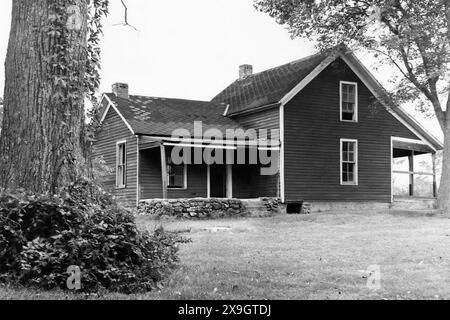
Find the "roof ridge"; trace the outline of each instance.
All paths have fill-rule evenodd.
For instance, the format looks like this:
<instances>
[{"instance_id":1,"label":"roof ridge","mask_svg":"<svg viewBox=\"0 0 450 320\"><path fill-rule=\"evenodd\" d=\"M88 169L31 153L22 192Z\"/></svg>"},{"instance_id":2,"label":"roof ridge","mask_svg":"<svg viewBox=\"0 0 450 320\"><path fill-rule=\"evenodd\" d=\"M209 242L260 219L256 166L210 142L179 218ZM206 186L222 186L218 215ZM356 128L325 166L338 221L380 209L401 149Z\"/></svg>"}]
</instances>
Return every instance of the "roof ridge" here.
<instances>
[{"instance_id":1,"label":"roof ridge","mask_svg":"<svg viewBox=\"0 0 450 320\"><path fill-rule=\"evenodd\" d=\"M129 97L132 98L132 97L137 98L141 97L142 98L160 100L181 101L201 103L217 105L218 106L222 106L222 107L226 105L226 103L219 102L215 102L204 100L200 100L188 99L178 98L160 97L154 96L138 95L130 94ZM120 98L122 97L117 97L114 93L110 92L106 92L105 94L111 95L116 98L128 100L130 100L131 99Z\"/></svg>"},{"instance_id":2,"label":"roof ridge","mask_svg":"<svg viewBox=\"0 0 450 320\"><path fill-rule=\"evenodd\" d=\"M235 82L237 82L242 80L246 80L255 76L262 74L266 72L272 71L279 68L293 64L300 63L321 55L324 55L324 60L326 57L326 52L317 52L317 53L309 55L305 57L294 60L277 66L258 72L241 79L241 78L236 79Z\"/></svg>"}]
</instances>

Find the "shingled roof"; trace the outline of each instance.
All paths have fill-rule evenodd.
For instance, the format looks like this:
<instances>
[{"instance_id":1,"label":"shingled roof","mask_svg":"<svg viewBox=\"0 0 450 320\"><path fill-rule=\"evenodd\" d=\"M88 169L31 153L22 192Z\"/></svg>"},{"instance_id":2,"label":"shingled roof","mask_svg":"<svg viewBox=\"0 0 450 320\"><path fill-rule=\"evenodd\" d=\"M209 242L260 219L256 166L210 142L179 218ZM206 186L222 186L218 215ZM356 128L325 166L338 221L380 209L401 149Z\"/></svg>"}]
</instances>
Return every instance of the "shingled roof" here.
<instances>
[{"instance_id":1,"label":"shingled roof","mask_svg":"<svg viewBox=\"0 0 450 320\"><path fill-rule=\"evenodd\" d=\"M227 115L232 116L239 113L256 110L260 107L268 106L276 104L282 104L289 100L294 95L301 91L304 86L322 71L331 63L340 57L348 64L351 64L358 74L377 98L385 105L387 109L412 130L420 137L425 140L437 150L441 150L443 146L441 142L424 128L412 117L398 106L393 103L389 97L386 91L361 62L357 58L351 50L344 45L340 45L326 51L298 60L258 73L239 79L234 82L212 100L215 103L223 103L228 105L228 110Z\"/></svg>"},{"instance_id":2,"label":"shingled roof","mask_svg":"<svg viewBox=\"0 0 450 320\"><path fill-rule=\"evenodd\" d=\"M228 112L229 115L239 112L250 110L259 107L277 103L327 58L327 53L320 53L274 68L237 80L229 86L212 100L214 103L224 103L230 105Z\"/></svg>"},{"instance_id":3,"label":"shingled roof","mask_svg":"<svg viewBox=\"0 0 450 320\"><path fill-rule=\"evenodd\" d=\"M106 96L131 128L134 134L148 136L172 136L173 131L180 128L189 130L193 134L195 121L202 121L203 131L205 131L213 128L218 129L225 133L227 129L242 129L237 122L227 117L223 116L226 105L219 103L178 99L141 96L136 96L132 95L127 99L119 97L112 93L107 93Z\"/></svg>"}]
</instances>

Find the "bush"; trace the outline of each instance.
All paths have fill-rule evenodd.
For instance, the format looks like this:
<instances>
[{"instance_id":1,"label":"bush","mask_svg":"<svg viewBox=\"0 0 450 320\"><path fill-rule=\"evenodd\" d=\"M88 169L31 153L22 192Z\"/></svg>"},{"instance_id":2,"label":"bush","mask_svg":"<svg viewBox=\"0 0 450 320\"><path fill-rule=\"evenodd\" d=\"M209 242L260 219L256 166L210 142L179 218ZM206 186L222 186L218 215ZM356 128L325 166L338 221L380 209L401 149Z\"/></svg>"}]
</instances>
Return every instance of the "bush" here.
<instances>
[{"instance_id":1,"label":"bush","mask_svg":"<svg viewBox=\"0 0 450 320\"><path fill-rule=\"evenodd\" d=\"M159 229L153 233L138 231L134 218L129 212L117 205L112 197L89 182L83 181L67 188L56 196L38 196L24 192L12 194L4 193L0 194L0 279L4 282L11 282L27 286L37 286L44 289L65 288L68 277L67 268L73 265L80 267L82 274L82 290L91 292L103 289L125 293L149 291L165 278L176 265L178 261L178 244L188 241L175 234Z\"/></svg>"}]
</instances>

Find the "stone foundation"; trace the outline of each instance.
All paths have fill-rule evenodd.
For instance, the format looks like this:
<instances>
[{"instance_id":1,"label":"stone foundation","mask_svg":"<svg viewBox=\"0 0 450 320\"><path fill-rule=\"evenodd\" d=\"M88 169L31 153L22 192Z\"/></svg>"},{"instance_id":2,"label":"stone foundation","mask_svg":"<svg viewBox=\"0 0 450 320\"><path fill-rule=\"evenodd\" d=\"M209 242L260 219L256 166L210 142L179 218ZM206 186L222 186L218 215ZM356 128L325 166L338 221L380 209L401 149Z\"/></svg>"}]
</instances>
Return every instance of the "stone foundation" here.
<instances>
[{"instance_id":1,"label":"stone foundation","mask_svg":"<svg viewBox=\"0 0 450 320\"><path fill-rule=\"evenodd\" d=\"M188 219L217 219L231 217L239 217L248 216L248 212L243 204L240 200L232 199L202 199L185 199L163 200L148 200L141 203L138 209L138 214L156 217L164 217L164 216Z\"/></svg>"}]
</instances>

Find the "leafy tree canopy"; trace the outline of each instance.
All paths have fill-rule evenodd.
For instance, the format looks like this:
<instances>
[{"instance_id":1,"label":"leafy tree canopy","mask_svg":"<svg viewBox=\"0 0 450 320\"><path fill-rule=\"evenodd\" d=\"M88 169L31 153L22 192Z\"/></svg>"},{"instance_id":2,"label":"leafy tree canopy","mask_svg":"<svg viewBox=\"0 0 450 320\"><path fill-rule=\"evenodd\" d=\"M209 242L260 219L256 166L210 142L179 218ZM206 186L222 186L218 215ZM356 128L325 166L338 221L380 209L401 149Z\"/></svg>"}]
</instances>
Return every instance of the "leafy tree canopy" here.
<instances>
[{"instance_id":1,"label":"leafy tree canopy","mask_svg":"<svg viewBox=\"0 0 450 320\"><path fill-rule=\"evenodd\" d=\"M449 27L450 13L450 1L442 0L331 0L255 0L255 7L275 18L278 23L287 25L293 37L298 36L315 40L322 49L344 43L348 46L365 49L375 53L376 57L384 62L387 61L398 69L403 76L392 96L403 102L414 101L418 96L418 90L428 101L428 106L432 105L442 128L444 128L446 121L445 108L441 107L446 99L449 105L449 80L448 76L450 52L450 31Z\"/></svg>"}]
</instances>

